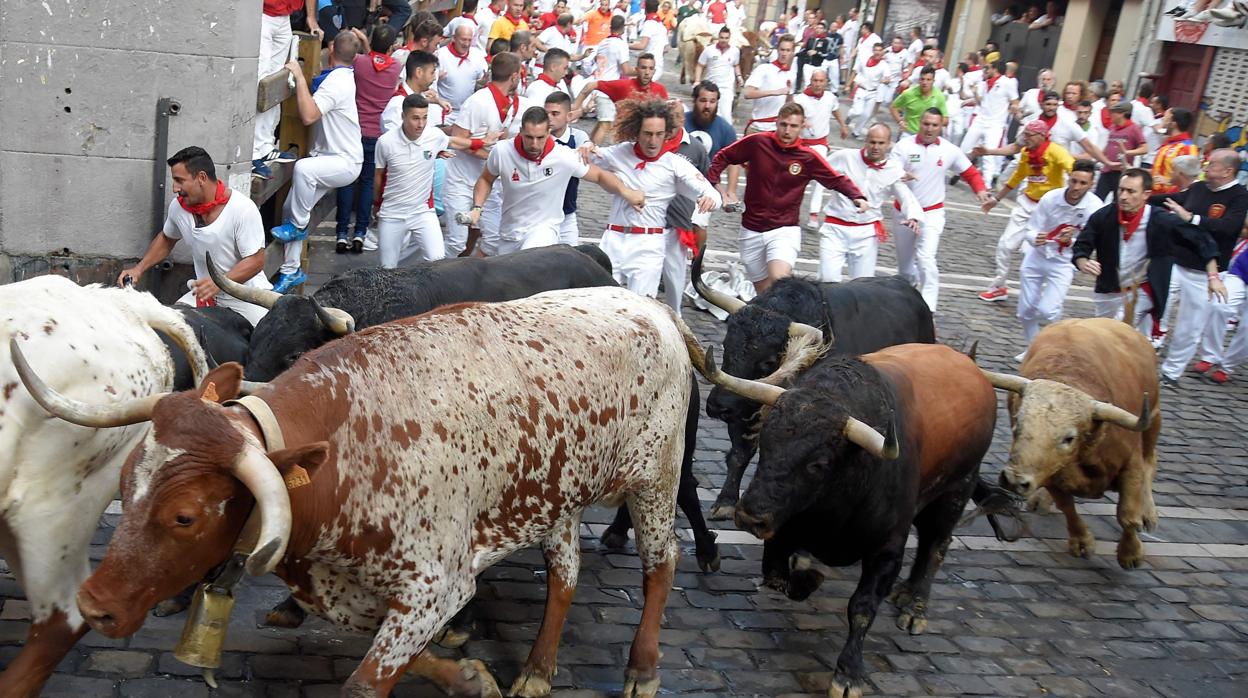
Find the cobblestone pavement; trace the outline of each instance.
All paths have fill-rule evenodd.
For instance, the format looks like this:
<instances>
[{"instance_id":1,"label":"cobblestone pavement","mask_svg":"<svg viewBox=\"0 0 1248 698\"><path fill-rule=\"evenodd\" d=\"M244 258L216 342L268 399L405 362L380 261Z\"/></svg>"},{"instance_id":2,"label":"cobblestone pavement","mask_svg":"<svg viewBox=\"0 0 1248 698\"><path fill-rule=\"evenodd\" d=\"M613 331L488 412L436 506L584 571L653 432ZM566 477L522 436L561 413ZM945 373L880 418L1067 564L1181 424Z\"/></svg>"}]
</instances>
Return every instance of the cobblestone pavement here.
<instances>
[{"instance_id":1,"label":"cobblestone pavement","mask_svg":"<svg viewBox=\"0 0 1248 698\"><path fill-rule=\"evenodd\" d=\"M1086 561L1066 554L1064 525L1056 513L1030 516L1032 536L1014 543L997 543L982 520L961 529L934 588L929 631L916 637L895 629L895 610L885 605L865 644L873 695L1106 696L1244 696L1248 678L1248 456L1240 421L1248 411L1248 379L1220 387L1189 373L1179 390L1162 394L1164 420L1155 493L1162 517L1160 528L1144 538L1148 559L1141 569L1123 572L1112 557L1118 530L1110 500L1079 505L1098 541L1096 555ZM723 565L719 574L699 574L687 536L663 631L662 691L687 696L823 696L846 634L845 605L859 574L856 568L826 570L829 580L808 601L798 603L759 586L761 545L729 524L718 524ZM258 628L263 612L285 595L280 582L272 577L246 583L233 618L219 689L213 692L171 654L183 617L152 618L135 637L114 641L90 633L58 669L45 694L52 696L332 696L370 641L313 619L296 631ZM580 697L617 695L642 600L635 552L607 553L596 540L610 514L598 509L585 517L580 587L564 634L555 694ZM1021 343L1013 293L1006 303L986 304L973 297L990 275L991 252L1007 212L977 213L965 185L950 190L948 226L939 257L945 283L937 324L939 340L959 348L978 339L981 366L1010 371ZM539 552L526 550L481 575L478 630L461 654L483 659L505 687L516 676L540 621L544 589ZM727 436L721 423L703 417L695 466L706 506L723 480ZM0 666L15 654L26 632L28 609L12 576L0 573ZM581 188L581 230L591 239L605 222L606 198L591 184ZM314 251L314 284L347 266L377 263L372 253L359 258L335 257L325 243ZM739 217L715 214L711 235L712 250L735 250ZM685 316L698 335L711 342L722 340L723 324L687 305ZM984 470L995 474L1009 449L1003 399L996 437ZM1068 316L1089 315L1088 283L1081 278L1066 305ZM110 513L96 535L93 557L98 561L118 516ZM421 681L402 683L398 696L441 695ZM802 260L817 259L817 240L808 232ZM880 256L881 273L892 272L891 243ZM812 273L814 266L803 260L798 273Z\"/></svg>"}]
</instances>

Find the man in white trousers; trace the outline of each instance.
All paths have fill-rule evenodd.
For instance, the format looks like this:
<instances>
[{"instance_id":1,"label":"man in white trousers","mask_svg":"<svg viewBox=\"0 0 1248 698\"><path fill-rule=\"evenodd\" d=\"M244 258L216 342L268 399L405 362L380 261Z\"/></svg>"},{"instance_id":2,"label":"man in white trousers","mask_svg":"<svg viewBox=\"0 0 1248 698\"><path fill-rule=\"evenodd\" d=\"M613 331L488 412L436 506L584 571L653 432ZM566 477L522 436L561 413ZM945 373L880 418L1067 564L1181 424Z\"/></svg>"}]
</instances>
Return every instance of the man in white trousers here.
<instances>
[{"instance_id":1,"label":"man in white trousers","mask_svg":"<svg viewBox=\"0 0 1248 698\"><path fill-rule=\"evenodd\" d=\"M803 107L806 120L801 135L801 144L809 147L826 160L828 156L828 138L833 117L838 122L841 139L848 138L848 128L839 111L839 99L834 91L829 90L829 79L827 70L819 68L811 71L806 89L794 96L794 101ZM822 209L824 189L818 181L811 181L813 188L807 225L811 228L819 228L819 213Z\"/></svg>"},{"instance_id":2,"label":"man in white trousers","mask_svg":"<svg viewBox=\"0 0 1248 698\"><path fill-rule=\"evenodd\" d=\"M962 151L953 143L940 137L944 118L938 107L926 110L921 118L917 135L901 138L893 149L894 158L900 161L909 177L907 184L924 210L924 221L921 230L917 232L905 225L905 218L896 202L896 223L894 227L898 273L917 286L931 311L936 313L939 293L939 272L937 266L937 251L946 220L944 205L947 174L952 172L968 183L982 204L987 202L989 195L981 175Z\"/></svg>"},{"instance_id":3,"label":"man in white trousers","mask_svg":"<svg viewBox=\"0 0 1248 698\"><path fill-rule=\"evenodd\" d=\"M302 123L311 127L311 147L308 156L295 162L291 188L284 205L284 222L270 231L274 238L285 243L285 255L274 291L286 293L305 282L307 274L301 268L302 242L307 236L312 209L323 196L354 181L358 176L363 160L363 150L356 101L356 84L351 66L355 56L364 48L357 32L343 31L336 36L329 51L330 67L315 78L310 88L300 65L293 60L286 65L295 78L297 107Z\"/></svg>"},{"instance_id":4,"label":"man in white trousers","mask_svg":"<svg viewBox=\"0 0 1248 698\"><path fill-rule=\"evenodd\" d=\"M880 42L871 47L871 55L864 61L860 63L860 68L854 73L852 99L849 115L849 122L854 138L862 138L868 124L875 114L885 94L891 93L890 86L894 77L888 72L889 65L885 60L885 47Z\"/></svg>"},{"instance_id":5,"label":"man in white trousers","mask_svg":"<svg viewBox=\"0 0 1248 698\"><path fill-rule=\"evenodd\" d=\"M751 117L746 125L745 134L765 131L772 132L776 130L776 121L780 108L789 101L797 83L797 66L794 60L795 50L795 39L791 36L785 35L777 42L776 53L777 59L771 62L755 66L745 83L743 98L752 101Z\"/></svg>"},{"instance_id":6,"label":"man in white trousers","mask_svg":"<svg viewBox=\"0 0 1248 698\"><path fill-rule=\"evenodd\" d=\"M984 66L983 81L975 86L975 97L964 102L964 106L975 106L960 146L969 156L975 147L998 148L1003 146L1007 121L1010 115L1017 112L1019 97L1017 79L1003 75L1004 65L1000 60ZM981 165L981 170L987 183L992 186L1001 169L1001 156L985 155Z\"/></svg>"},{"instance_id":7,"label":"man in white trousers","mask_svg":"<svg viewBox=\"0 0 1248 698\"><path fill-rule=\"evenodd\" d=\"M719 89L718 115L730 124L732 120L733 100L737 87L743 83L740 65L740 53L738 48L731 45L731 30L727 27L722 27L719 32L716 43L705 48L699 56L695 67L693 84L697 86L704 78L715 84Z\"/></svg>"},{"instance_id":8,"label":"man in white trousers","mask_svg":"<svg viewBox=\"0 0 1248 698\"><path fill-rule=\"evenodd\" d=\"M1233 259L1231 266L1225 277L1228 296L1228 305L1234 310L1222 319L1237 318L1238 328L1229 346L1222 355L1220 361L1220 368L1226 380L1221 382L1229 382L1234 371L1237 367L1248 363L1248 303L1246 299L1248 288L1248 254L1244 254L1244 248L1248 248L1248 240L1239 244L1240 252ZM1248 223L1246 221L1243 235L1248 238Z\"/></svg>"},{"instance_id":9,"label":"man in white trousers","mask_svg":"<svg viewBox=\"0 0 1248 698\"><path fill-rule=\"evenodd\" d=\"M665 253L662 277L663 299L679 318L682 314L682 299L687 280L687 270L689 259L705 243L710 214L698 211L696 201L683 196L677 196L669 203L666 216ZM710 160L706 149L698 139L692 137L681 125L663 147L689 162L700 172L705 173L709 170ZM678 101L670 101L669 106L677 116L678 125L684 123L683 108Z\"/></svg>"},{"instance_id":10,"label":"man in white trousers","mask_svg":"<svg viewBox=\"0 0 1248 698\"><path fill-rule=\"evenodd\" d=\"M888 125L878 124L868 129L866 145L862 150L842 149L835 152L828 161L834 170L850 178L867 199L867 207L863 210L842 193L832 192L824 214L824 222L820 230L820 280L824 282L839 282L843 279L842 269L848 264L848 279L874 276L879 244L888 238L882 220L882 205L893 196L900 202L905 226L918 233L925 218L922 208L910 189L903 181L905 171L901 163L891 158L892 132Z\"/></svg>"},{"instance_id":11,"label":"man in white trousers","mask_svg":"<svg viewBox=\"0 0 1248 698\"><path fill-rule=\"evenodd\" d=\"M491 150L473 193L473 205L470 211L471 225L476 226L486 199L498 181L501 194L501 217L495 254L502 255L522 250L559 244L559 233L564 215L560 203L571 178L578 178L595 183L635 207L644 205L646 195L623 185L617 177L585 162L577 151L558 144L550 133L550 120L544 106L533 106L523 112L519 134L512 139L502 141Z\"/></svg>"},{"instance_id":12,"label":"man in white trousers","mask_svg":"<svg viewBox=\"0 0 1248 698\"><path fill-rule=\"evenodd\" d=\"M1104 205L1091 191L1095 178L1095 166L1089 161L1078 161L1068 177L1066 186L1049 192L1043 196L1028 221L1028 242L1031 246L1025 255L1020 271L1020 290L1017 311L1023 329L1024 351L1014 358L1020 362L1025 355L1026 350L1040 330L1041 322L1053 323L1061 319L1064 301L1076 270L1072 262L1073 242L1091 215Z\"/></svg>"},{"instance_id":13,"label":"man in white trousers","mask_svg":"<svg viewBox=\"0 0 1248 698\"><path fill-rule=\"evenodd\" d=\"M319 25L317 17L317 0L264 0L258 58L258 78L262 79L278 71L290 59L290 50L293 39L290 14L305 8L309 30L319 42L324 34ZM271 163L291 162L294 158L280 152L276 140L276 130L280 117L280 105L275 105L267 111L257 114L255 119L252 157L253 175L265 179L272 178Z\"/></svg>"},{"instance_id":14,"label":"man in white trousers","mask_svg":"<svg viewBox=\"0 0 1248 698\"><path fill-rule=\"evenodd\" d=\"M445 258L445 248L439 223L434 208L434 174L440 153L449 149L468 150L471 146L471 139L449 137L439 128L429 123L430 103L422 94L413 94L403 98L401 127L389 130L379 139L376 148L376 166L374 191L379 194L373 204L373 214L378 222L378 244L382 268L394 268L404 259L419 250L422 260L431 261ZM491 145L498 138L498 133L487 135L485 145ZM403 245L410 233L411 245Z\"/></svg>"},{"instance_id":15,"label":"man in white trousers","mask_svg":"<svg viewBox=\"0 0 1248 698\"><path fill-rule=\"evenodd\" d=\"M666 216L669 203L679 194L697 202L696 210L705 213L719 207L722 202L720 194L694 166L664 146L679 124L677 117L666 103L658 98L622 101L615 124L615 136L618 144L608 148L589 148L595 163L617 175L628 187L646 193L645 206L639 210L629 201L618 195L613 198L607 226L602 237L601 249L611 259L614 277L618 283L641 295L656 297L665 259L666 245Z\"/></svg>"}]
</instances>

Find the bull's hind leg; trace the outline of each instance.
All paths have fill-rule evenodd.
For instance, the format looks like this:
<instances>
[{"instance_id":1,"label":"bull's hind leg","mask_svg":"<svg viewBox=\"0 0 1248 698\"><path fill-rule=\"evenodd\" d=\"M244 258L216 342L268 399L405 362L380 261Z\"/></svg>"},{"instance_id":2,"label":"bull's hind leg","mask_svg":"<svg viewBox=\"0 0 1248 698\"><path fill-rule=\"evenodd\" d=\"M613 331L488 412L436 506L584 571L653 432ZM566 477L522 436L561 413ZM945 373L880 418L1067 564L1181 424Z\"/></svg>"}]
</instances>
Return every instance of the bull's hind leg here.
<instances>
[{"instance_id":1,"label":"bull's hind leg","mask_svg":"<svg viewBox=\"0 0 1248 698\"><path fill-rule=\"evenodd\" d=\"M918 533L918 546L908 579L896 585L891 599L899 611L897 626L913 635L920 634L926 630L928 624L926 612L933 580L947 553L952 537L952 533L962 514L969 496L969 488L961 491L950 492L932 501L916 515L914 523Z\"/></svg>"},{"instance_id":2,"label":"bull's hind leg","mask_svg":"<svg viewBox=\"0 0 1248 698\"><path fill-rule=\"evenodd\" d=\"M574 594L580 566L580 552L578 532L581 517L579 513L551 531L542 544L547 573L547 597L544 615L537 637L522 671L509 690L508 695L526 698L538 698L551 695L551 680L557 671L557 653L561 634Z\"/></svg>"},{"instance_id":3,"label":"bull's hind leg","mask_svg":"<svg viewBox=\"0 0 1248 698\"><path fill-rule=\"evenodd\" d=\"M868 630L874 621L879 605L897 578L901 563L904 546L904 538L863 561L860 580L848 603L849 631L845 646L839 656L828 695L837 698L861 698L867 681L867 675L862 656L862 647Z\"/></svg>"},{"instance_id":4,"label":"bull's hind leg","mask_svg":"<svg viewBox=\"0 0 1248 698\"><path fill-rule=\"evenodd\" d=\"M659 650L659 634L666 601L672 585L678 550L673 536L674 504L671 490L663 491L656 489L628 495L628 505L635 524L636 542L643 572L644 605L641 619L631 647L622 698L653 698L657 693L660 683L658 672Z\"/></svg>"},{"instance_id":5,"label":"bull's hind leg","mask_svg":"<svg viewBox=\"0 0 1248 698\"><path fill-rule=\"evenodd\" d=\"M1068 531L1068 544L1070 553L1078 557L1088 557L1094 549L1095 542L1094 538L1076 511L1073 496L1068 493L1052 488L1048 488L1056 506L1065 515Z\"/></svg>"}]
</instances>

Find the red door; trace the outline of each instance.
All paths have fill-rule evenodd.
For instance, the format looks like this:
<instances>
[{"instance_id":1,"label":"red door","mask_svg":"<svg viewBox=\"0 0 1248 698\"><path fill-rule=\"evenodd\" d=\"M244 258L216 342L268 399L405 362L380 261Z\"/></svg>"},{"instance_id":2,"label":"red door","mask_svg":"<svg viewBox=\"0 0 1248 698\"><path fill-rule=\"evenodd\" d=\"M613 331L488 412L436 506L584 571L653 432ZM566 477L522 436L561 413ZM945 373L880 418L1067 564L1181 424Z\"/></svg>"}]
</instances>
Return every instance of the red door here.
<instances>
[{"instance_id":1,"label":"red door","mask_svg":"<svg viewBox=\"0 0 1248 698\"><path fill-rule=\"evenodd\" d=\"M1186 108L1194 112L1198 112L1216 47L1166 42L1165 56L1162 61L1163 68L1158 81L1158 93L1168 95L1170 106Z\"/></svg>"}]
</instances>

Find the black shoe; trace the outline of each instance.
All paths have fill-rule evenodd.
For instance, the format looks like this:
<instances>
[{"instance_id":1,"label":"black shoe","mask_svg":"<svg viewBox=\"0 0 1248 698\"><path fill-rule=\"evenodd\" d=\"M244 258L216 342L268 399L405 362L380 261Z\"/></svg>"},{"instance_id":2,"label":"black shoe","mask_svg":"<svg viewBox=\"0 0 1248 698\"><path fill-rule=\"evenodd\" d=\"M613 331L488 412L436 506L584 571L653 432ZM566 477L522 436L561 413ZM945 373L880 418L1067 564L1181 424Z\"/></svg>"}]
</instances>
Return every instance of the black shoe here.
<instances>
[{"instance_id":1,"label":"black shoe","mask_svg":"<svg viewBox=\"0 0 1248 698\"><path fill-rule=\"evenodd\" d=\"M949 186L956 186L960 180L960 175L954 174L956 175L952 175L948 181Z\"/></svg>"},{"instance_id":2,"label":"black shoe","mask_svg":"<svg viewBox=\"0 0 1248 698\"><path fill-rule=\"evenodd\" d=\"M336 242L335 252L338 254L345 254L348 250L349 245L347 240L342 238L338 238Z\"/></svg>"},{"instance_id":3,"label":"black shoe","mask_svg":"<svg viewBox=\"0 0 1248 698\"><path fill-rule=\"evenodd\" d=\"M1164 13L1166 15L1176 17L1176 18L1186 14L1186 8L1183 6L1177 6Z\"/></svg>"},{"instance_id":4,"label":"black shoe","mask_svg":"<svg viewBox=\"0 0 1248 698\"><path fill-rule=\"evenodd\" d=\"M1179 390L1179 381L1168 377L1163 374L1160 377L1160 384L1162 388Z\"/></svg>"},{"instance_id":5,"label":"black shoe","mask_svg":"<svg viewBox=\"0 0 1248 698\"><path fill-rule=\"evenodd\" d=\"M364 238L361 236L356 236L351 241L351 252L354 254L362 254L364 250L363 249Z\"/></svg>"}]
</instances>

